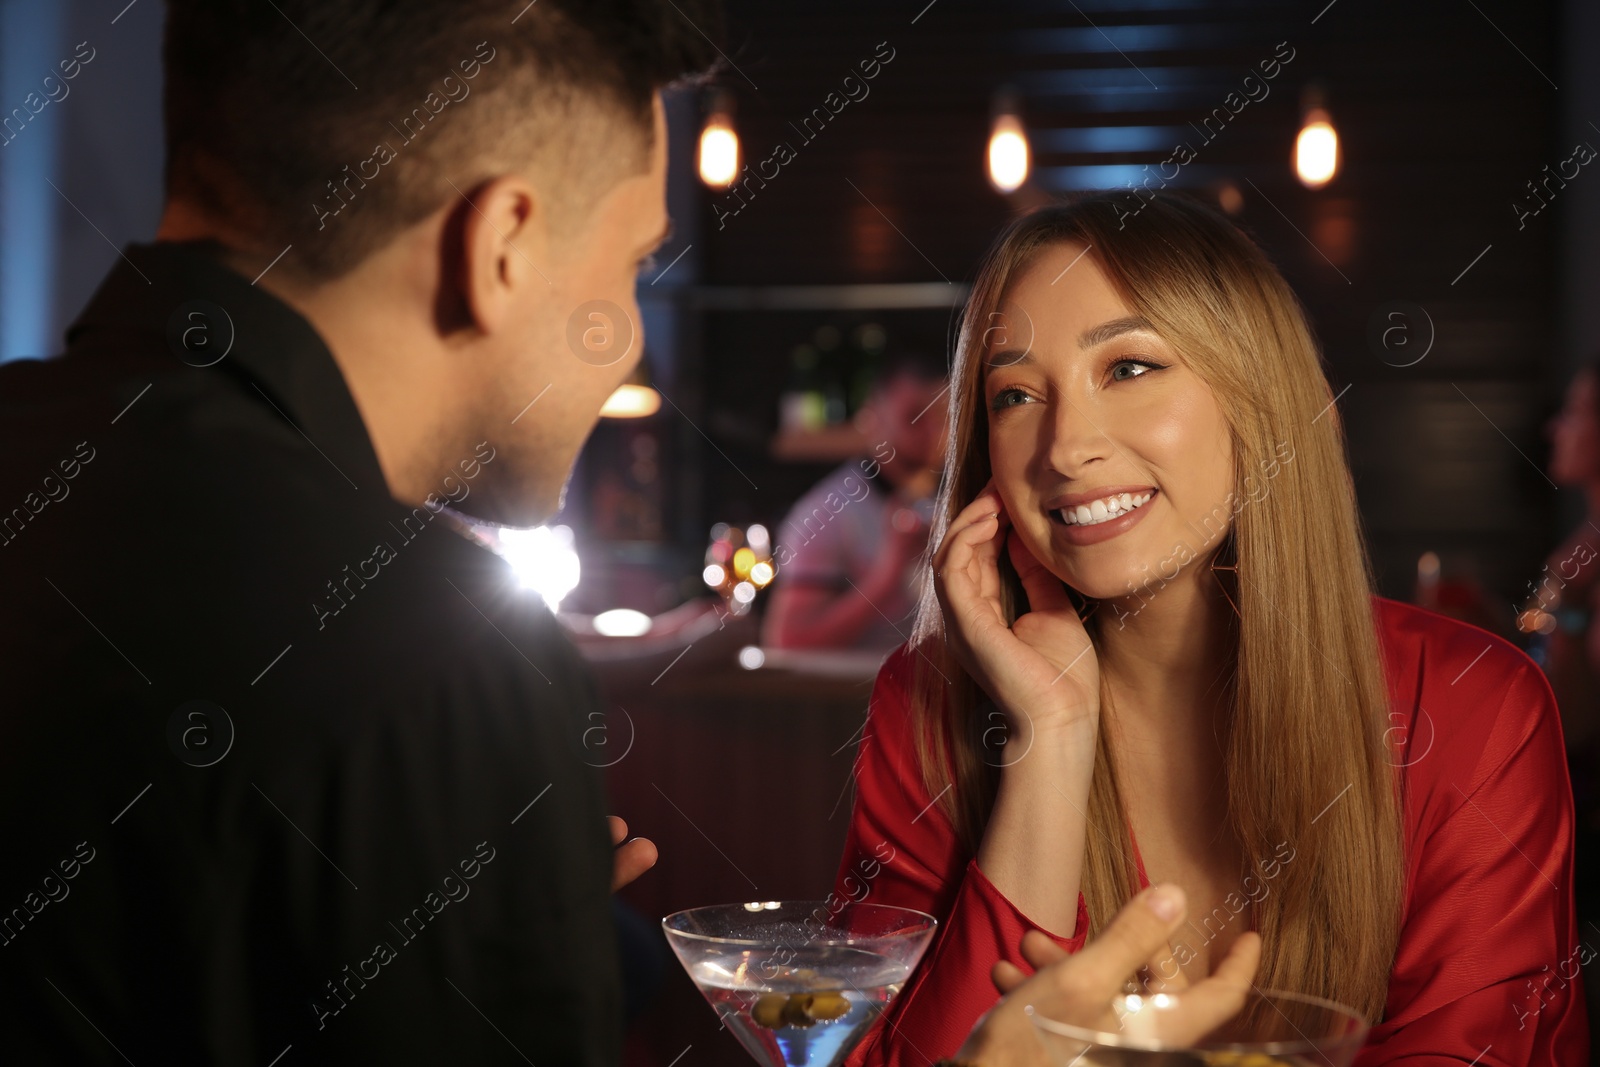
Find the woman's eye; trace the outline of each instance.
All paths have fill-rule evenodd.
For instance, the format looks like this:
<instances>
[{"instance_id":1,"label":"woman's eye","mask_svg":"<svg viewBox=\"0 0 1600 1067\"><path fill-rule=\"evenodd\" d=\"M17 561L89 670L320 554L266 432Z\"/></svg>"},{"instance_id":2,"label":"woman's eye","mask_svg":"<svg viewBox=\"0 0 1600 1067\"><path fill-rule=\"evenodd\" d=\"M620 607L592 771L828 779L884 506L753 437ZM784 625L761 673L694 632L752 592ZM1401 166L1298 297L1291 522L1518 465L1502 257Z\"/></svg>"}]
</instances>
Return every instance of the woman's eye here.
<instances>
[{"instance_id":1,"label":"woman's eye","mask_svg":"<svg viewBox=\"0 0 1600 1067\"><path fill-rule=\"evenodd\" d=\"M1008 407L1017 406L1030 402L1030 398L1023 392L1016 388L1007 388L999 390L990 404L995 411Z\"/></svg>"},{"instance_id":2,"label":"woman's eye","mask_svg":"<svg viewBox=\"0 0 1600 1067\"><path fill-rule=\"evenodd\" d=\"M1142 360L1119 360L1111 366L1111 376L1113 380L1125 380L1140 376L1152 370L1164 369L1162 365Z\"/></svg>"}]
</instances>

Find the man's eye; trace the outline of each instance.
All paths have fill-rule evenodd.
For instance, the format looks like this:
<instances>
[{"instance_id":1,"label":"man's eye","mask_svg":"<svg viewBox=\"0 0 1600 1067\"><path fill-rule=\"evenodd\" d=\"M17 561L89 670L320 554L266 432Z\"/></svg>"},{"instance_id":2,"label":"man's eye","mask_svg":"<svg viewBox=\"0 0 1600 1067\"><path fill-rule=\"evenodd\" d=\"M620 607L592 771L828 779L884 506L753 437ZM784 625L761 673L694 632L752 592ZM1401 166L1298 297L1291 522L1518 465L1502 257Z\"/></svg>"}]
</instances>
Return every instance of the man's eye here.
<instances>
[{"instance_id":1,"label":"man's eye","mask_svg":"<svg viewBox=\"0 0 1600 1067\"><path fill-rule=\"evenodd\" d=\"M994 410L1015 406L1020 406L1031 401L1027 394L1016 388L1006 388L999 391L992 400L991 405Z\"/></svg>"},{"instance_id":2,"label":"man's eye","mask_svg":"<svg viewBox=\"0 0 1600 1067\"><path fill-rule=\"evenodd\" d=\"M1140 376L1152 370L1164 369L1163 365L1149 361L1128 359L1116 361L1111 368L1111 377L1115 380L1125 380Z\"/></svg>"}]
</instances>

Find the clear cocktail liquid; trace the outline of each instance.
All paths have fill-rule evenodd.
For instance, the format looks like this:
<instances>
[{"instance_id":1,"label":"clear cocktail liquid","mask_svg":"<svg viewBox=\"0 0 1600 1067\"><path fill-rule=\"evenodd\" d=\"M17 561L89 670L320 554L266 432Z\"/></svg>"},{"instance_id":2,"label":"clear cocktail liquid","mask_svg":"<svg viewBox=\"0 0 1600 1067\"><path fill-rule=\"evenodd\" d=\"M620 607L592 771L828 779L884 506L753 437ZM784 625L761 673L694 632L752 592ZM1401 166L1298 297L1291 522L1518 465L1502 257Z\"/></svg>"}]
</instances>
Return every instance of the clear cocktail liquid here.
<instances>
[{"instance_id":1,"label":"clear cocktail liquid","mask_svg":"<svg viewBox=\"0 0 1600 1067\"><path fill-rule=\"evenodd\" d=\"M907 979L911 968L868 950L835 945L761 950L741 949L704 959L691 969L691 976L726 1025L750 1053L763 1063L781 1062L796 1067L820 1067L841 1062Z\"/></svg>"}]
</instances>

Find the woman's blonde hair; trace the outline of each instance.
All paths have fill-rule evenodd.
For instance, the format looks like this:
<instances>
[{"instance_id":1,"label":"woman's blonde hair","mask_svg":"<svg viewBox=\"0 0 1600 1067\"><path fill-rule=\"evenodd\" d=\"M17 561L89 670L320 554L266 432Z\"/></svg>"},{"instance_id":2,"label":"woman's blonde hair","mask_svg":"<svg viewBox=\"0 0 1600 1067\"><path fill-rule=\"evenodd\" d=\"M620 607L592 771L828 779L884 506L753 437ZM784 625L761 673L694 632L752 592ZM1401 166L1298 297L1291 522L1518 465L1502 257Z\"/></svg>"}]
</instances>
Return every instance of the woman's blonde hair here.
<instances>
[{"instance_id":1,"label":"woman's blonde hair","mask_svg":"<svg viewBox=\"0 0 1600 1067\"><path fill-rule=\"evenodd\" d=\"M1381 1019L1401 918L1404 870L1396 776L1386 739L1387 695L1371 601L1372 579L1338 416L1303 309L1289 286L1255 244L1215 210L1171 194L1098 193L1023 215L1001 234L981 265L962 318L952 370L945 469L930 544L939 544L950 522L991 478L983 383L986 334L1009 286L1047 246L1068 240L1084 245L1134 313L1144 316L1211 390L1230 426L1236 493L1249 495L1230 523L1239 572L1232 598L1237 605L1225 763L1229 821L1245 855L1239 898L1252 898L1264 952L1255 984L1330 998ZM1001 769L984 744L986 699L944 644L941 609L925 579L913 635L913 705L921 771L931 793L939 794L964 846L975 853L994 800ZM1091 824L1082 887L1095 933L1137 889L1137 872L1106 730L1101 729L1087 816ZM1002 601L1008 621L1026 611L1026 596L1002 552ZM1091 638L1114 617L1105 608L1088 617ZM1267 887L1258 901L1244 880ZM1187 565L1206 566L1215 549Z\"/></svg>"}]
</instances>

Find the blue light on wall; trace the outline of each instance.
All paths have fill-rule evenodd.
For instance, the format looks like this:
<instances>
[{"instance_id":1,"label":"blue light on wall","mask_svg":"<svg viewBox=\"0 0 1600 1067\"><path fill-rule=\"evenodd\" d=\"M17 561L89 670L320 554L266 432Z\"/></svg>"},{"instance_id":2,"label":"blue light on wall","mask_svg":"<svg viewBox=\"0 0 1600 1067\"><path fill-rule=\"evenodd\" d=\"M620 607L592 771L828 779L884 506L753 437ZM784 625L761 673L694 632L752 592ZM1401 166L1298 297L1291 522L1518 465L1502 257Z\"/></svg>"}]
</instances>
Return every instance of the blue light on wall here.
<instances>
[{"instance_id":1,"label":"blue light on wall","mask_svg":"<svg viewBox=\"0 0 1600 1067\"><path fill-rule=\"evenodd\" d=\"M164 6L139 0L0 0L0 360L55 355L63 349L63 334L129 242L152 240L159 221L163 197L163 148L160 53Z\"/></svg>"},{"instance_id":2,"label":"blue light on wall","mask_svg":"<svg viewBox=\"0 0 1600 1067\"><path fill-rule=\"evenodd\" d=\"M43 94L42 78L55 72L51 57L67 55L64 45L66 16L62 4L0 0L0 275L0 360L46 355L56 347L51 331L56 259L56 224L60 198L49 182L56 171L60 128L54 106L48 104L35 116L25 104L30 93Z\"/></svg>"}]
</instances>

